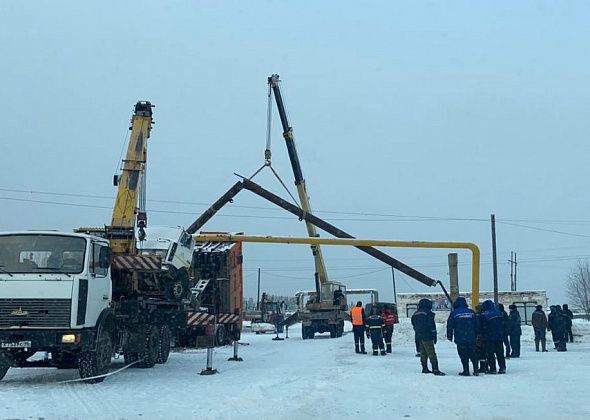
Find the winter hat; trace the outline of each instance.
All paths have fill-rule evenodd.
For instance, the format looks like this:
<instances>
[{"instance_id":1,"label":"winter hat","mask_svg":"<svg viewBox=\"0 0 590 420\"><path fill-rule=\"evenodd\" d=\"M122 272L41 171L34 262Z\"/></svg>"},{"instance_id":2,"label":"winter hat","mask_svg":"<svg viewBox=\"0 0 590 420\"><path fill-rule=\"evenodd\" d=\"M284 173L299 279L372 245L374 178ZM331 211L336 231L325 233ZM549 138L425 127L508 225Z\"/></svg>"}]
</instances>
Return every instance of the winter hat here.
<instances>
[{"instance_id":1,"label":"winter hat","mask_svg":"<svg viewBox=\"0 0 590 420\"><path fill-rule=\"evenodd\" d=\"M513 310L511 309L516 309L516 305L512 304L510 306L509 304L509 309L510 309Z\"/></svg>"},{"instance_id":2,"label":"winter hat","mask_svg":"<svg viewBox=\"0 0 590 420\"><path fill-rule=\"evenodd\" d=\"M536 308L538 310L542 310L542 305L537 305Z\"/></svg>"}]
</instances>

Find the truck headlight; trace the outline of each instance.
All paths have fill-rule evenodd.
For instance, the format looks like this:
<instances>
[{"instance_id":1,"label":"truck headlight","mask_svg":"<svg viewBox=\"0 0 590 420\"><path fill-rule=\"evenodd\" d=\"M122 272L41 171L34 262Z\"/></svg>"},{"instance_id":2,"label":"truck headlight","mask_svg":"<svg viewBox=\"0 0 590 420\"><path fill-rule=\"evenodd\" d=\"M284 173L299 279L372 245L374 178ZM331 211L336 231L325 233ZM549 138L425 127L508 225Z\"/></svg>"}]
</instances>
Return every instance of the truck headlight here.
<instances>
[{"instance_id":1,"label":"truck headlight","mask_svg":"<svg viewBox=\"0 0 590 420\"><path fill-rule=\"evenodd\" d=\"M61 342L65 344L73 344L78 342L78 338L77 334L63 334L61 338Z\"/></svg>"}]
</instances>

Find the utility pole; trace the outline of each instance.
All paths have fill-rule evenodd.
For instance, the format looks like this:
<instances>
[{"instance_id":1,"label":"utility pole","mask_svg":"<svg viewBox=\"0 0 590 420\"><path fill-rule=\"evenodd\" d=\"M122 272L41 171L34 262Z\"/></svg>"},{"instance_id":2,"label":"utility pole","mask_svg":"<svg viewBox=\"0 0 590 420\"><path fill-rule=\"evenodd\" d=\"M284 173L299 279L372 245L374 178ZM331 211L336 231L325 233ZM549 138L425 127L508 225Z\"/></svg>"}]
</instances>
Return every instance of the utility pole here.
<instances>
[{"instance_id":1,"label":"utility pole","mask_svg":"<svg viewBox=\"0 0 590 420\"><path fill-rule=\"evenodd\" d=\"M516 252L511 252L511 257L509 261L511 264L511 291L516 291L517 289L517 263Z\"/></svg>"},{"instance_id":2,"label":"utility pole","mask_svg":"<svg viewBox=\"0 0 590 420\"><path fill-rule=\"evenodd\" d=\"M498 303L498 288L497 265L497 256L496 241L495 218L495 214L492 214L491 217L492 242L493 262L493 271L494 293L494 301L497 306Z\"/></svg>"},{"instance_id":3,"label":"utility pole","mask_svg":"<svg viewBox=\"0 0 590 420\"><path fill-rule=\"evenodd\" d=\"M393 267L391 267L392 276L393 284L394 303L397 304L396 284L395 279L395 271Z\"/></svg>"},{"instance_id":4,"label":"utility pole","mask_svg":"<svg viewBox=\"0 0 590 420\"><path fill-rule=\"evenodd\" d=\"M515 291L514 282L514 276L513 271L514 267L513 262L514 264L514 253L515 252L511 251L511 256L509 261L510 263L510 285L511 291Z\"/></svg>"},{"instance_id":5,"label":"utility pole","mask_svg":"<svg viewBox=\"0 0 590 420\"><path fill-rule=\"evenodd\" d=\"M260 286L261 270L262 269L258 268L258 278L257 285L258 283L257 290L257 301L256 310L259 310L260 308Z\"/></svg>"},{"instance_id":6,"label":"utility pole","mask_svg":"<svg viewBox=\"0 0 590 420\"><path fill-rule=\"evenodd\" d=\"M517 289L517 263L516 252L514 252L514 290L512 291L516 291Z\"/></svg>"},{"instance_id":7,"label":"utility pole","mask_svg":"<svg viewBox=\"0 0 590 420\"><path fill-rule=\"evenodd\" d=\"M448 256L449 273L450 281L450 296L452 300L451 305L456 301L459 295L458 276L458 257L457 253L449 253Z\"/></svg>"}]
</instances>

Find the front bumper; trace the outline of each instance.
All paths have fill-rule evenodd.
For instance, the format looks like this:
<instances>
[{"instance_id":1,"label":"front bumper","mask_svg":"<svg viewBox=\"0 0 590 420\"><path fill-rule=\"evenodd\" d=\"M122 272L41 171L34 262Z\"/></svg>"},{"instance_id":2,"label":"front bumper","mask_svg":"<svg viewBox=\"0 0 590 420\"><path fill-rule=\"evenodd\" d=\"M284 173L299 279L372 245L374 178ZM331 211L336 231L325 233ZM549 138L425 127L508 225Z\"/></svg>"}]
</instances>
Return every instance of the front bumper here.
<instances>
[{"instance_id":1,"label":"front bumper","mask_svg":"<svg viewBox=\"0 0 590 420\"><path fill-rule=\"evenodd\" d=\"M49 351L62 350L75 351L89 349L93 349L95 337L94 330L88 329L82 329L80 330L0 330L0 350L8 351L10 352L15 351L24 350L24 347L3 347L1 343L10 343L7 345L12 345L16 343L30 342L30 346L26 350L35 352L40 351ZM74 343L62 343L62 336L66 334L74 334L78 336Z\"/></svg>"}]
</instances>

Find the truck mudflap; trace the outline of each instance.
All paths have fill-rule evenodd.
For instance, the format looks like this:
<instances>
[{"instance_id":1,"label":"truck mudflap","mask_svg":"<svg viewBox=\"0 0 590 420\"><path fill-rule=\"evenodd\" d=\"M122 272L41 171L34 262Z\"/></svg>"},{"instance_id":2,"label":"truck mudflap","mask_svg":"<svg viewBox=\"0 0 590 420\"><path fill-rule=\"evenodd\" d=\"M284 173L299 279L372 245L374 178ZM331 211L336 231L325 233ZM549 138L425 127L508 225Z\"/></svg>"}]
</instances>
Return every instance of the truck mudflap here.
<instances>
[{"instance_id":1,"label":"truck mudflap","mask_svg":"<svg viewBox=\"0 0 590 420\"><path fill-rule=\"evenodd\" d=\"M213 322L219 324L231 324L239 322L240 316L228 313L221 313L217 315L217 320L215 320L216 316L205 312L187 312L187 325L191 326L200 325L205 325L209 324Z\"/></svg>"}]
</instances>

